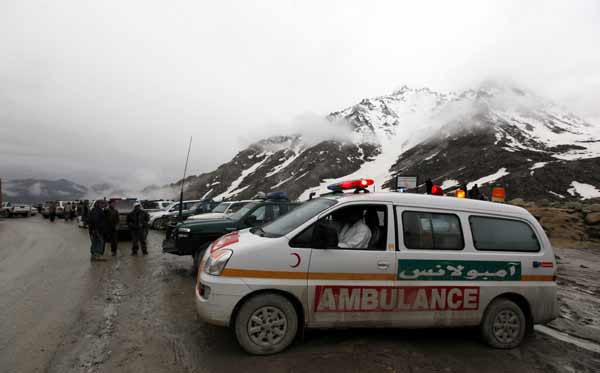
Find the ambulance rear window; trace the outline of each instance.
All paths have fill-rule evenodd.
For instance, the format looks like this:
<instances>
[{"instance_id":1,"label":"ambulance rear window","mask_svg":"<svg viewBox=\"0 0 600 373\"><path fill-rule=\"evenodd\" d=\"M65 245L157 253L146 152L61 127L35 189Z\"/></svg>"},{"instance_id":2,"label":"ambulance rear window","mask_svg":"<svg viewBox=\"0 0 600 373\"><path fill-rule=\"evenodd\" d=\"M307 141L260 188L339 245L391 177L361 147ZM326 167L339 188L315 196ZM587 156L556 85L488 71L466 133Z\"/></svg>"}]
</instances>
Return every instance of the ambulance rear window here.
<instances>
[{"instance_id":1,"label":"ambulance rear window","mask_svg":"<svg viewBox=\"0 0 600 373\"><path fill-rule=\"evenodd\" d=\"M506 251L529 252L538 252L540 248L539 242L535 233L527 223L520 221L508 219L476 216L470 216L469 220L473 237L475 249L483 251Z\"/></svg>"}]
</instances>

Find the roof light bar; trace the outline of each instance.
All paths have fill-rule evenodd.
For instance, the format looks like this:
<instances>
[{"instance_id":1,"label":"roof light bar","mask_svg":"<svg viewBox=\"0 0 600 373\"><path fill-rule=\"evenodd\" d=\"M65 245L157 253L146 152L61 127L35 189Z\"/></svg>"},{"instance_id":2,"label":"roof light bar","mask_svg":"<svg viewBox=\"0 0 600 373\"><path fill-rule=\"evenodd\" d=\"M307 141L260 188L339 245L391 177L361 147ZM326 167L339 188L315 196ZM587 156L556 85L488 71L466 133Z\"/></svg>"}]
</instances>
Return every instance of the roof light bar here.
<instances>
[{"instance_id":1,"label":"roof light bar","mask_svg":"<svg viewBox=\"0 0 600 373\"><path fill-rule=\"evenodd\" d=\"M358 179L356 180L349 180L329 185L327 188L332 191L337 192L345 190L358 189L363 189L369 186L374 184L374 179Z\"/></svg>"}]
</instances>

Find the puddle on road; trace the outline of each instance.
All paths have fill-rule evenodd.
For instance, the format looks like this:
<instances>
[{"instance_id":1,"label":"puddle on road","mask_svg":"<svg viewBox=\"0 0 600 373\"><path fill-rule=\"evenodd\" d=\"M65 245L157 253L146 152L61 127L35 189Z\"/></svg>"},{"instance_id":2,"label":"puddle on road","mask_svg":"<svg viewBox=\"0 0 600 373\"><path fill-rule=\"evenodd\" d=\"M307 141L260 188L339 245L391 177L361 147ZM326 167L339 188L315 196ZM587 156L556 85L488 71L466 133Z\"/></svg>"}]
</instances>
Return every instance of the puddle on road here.
<instances>
[{"instance_id":1,"label":"puddle on road","mask_svg":"<svg viewBox=\"0 0 600 373\"><path fill-rule=\"evenodd\" d=\"M537 332L547 335L564 342L569 343L592 352L600 353L600 344L594 343L594 342L579 338L573 336L559 331L542 325L535 325L534 328Z\"/></svg>"}]
</instances>

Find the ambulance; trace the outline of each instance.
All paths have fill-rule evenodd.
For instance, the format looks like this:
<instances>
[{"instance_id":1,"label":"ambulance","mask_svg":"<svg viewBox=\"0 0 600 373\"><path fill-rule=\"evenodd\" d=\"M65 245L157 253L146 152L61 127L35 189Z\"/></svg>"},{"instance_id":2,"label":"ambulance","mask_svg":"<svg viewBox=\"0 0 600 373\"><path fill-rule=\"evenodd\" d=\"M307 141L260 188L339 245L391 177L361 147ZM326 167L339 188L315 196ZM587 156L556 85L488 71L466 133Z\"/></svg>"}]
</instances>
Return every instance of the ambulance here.
<instances>
[{"instance_id":1,"label":"ambulance","mask_svg":"<svg viewBox=\"0 0 600 373\"><path fill-rule=\"evenodd\" d=\"M494 348L510 349L518 346L536 323L547 323L558 316L556 274L556 262L551 245L541 226L529 212L519 207L498 203L442 196L387 192L367 193L372 179L359 179L331 185L332 193L313 199L266 225L230 233L213 242L202 259L195 290L197 312L207 323L232 327L241 347L251 354L265 355L279 352L288 347L303 328L382 327L386 328L479 327L484 341ZM365 233L361 243L342 246L338 236L347 224L355 224ZM358 216L358 221L348 221L349 216Z\"/></svg>"}]
</instances>

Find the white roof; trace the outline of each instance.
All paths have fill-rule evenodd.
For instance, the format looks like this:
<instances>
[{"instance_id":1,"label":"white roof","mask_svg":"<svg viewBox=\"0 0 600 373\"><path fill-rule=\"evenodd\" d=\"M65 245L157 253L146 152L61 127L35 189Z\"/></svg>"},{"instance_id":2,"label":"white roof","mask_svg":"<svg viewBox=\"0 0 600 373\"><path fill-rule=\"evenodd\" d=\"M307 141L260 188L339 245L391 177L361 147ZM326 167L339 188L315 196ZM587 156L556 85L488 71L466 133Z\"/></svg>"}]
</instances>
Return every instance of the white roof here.
<instances>
[{"instance_id":1,"label":"white roof","mask_svg":"<svg viewBox=\"0 0 600 373\"><path fill-rule=\"evenodd\" d=\"M446 196L440 196L410 193L382 192L376 193L361 193L357 194L351 193L335 194L324 196L322 198L334 198L341 202L359 201L363 201L367 202L371 201L386 202L409 206L438 209L444 209L462 211L469 211L485 213L510 215L524 217L530 217L531 215L526 209L511 205L500 203Z\"/></svg>"}]
</instances>

